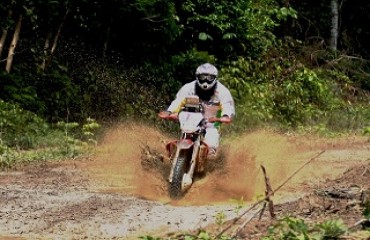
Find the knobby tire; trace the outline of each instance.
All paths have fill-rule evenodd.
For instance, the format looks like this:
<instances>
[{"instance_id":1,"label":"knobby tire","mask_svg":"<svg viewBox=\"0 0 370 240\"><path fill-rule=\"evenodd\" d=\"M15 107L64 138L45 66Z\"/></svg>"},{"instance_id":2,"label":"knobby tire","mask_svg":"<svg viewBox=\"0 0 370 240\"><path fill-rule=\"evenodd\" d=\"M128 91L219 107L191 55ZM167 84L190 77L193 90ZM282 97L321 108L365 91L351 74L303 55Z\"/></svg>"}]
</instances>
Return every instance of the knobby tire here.
<instances>
[{"instance_id":1,"label":"knobby tire","mask_svg":"<svg viewBox=\"0 0 370 240\"><path fill-rule=\"evenodd\" d=\"M182 197L182 182L185 171L186 165L186 158L184 155L180 155L177 160L174 171L172 181L170 184L169 191L170 197L174 199L178 199Z\"/></svg>"}]
</instances>

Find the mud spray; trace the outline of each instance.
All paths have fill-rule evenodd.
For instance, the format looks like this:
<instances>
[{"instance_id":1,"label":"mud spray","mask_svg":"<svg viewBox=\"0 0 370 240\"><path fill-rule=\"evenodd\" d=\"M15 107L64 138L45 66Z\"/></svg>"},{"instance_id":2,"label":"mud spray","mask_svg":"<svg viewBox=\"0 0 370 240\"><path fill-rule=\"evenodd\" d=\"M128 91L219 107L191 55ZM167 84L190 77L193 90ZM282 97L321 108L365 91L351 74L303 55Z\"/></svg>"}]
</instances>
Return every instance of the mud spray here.
<instances>
[{"instance_id":1,"label":"mud spray","mask_svg":"<svg viewBox=\"0 0 370 240\"><path fill-rule=\"evenodd\" d=\"M264 196L265 184L264 178L261 168L261 164L265 167L273 189L279 185L291 175L295 170L312 156L316 152L304 150L294 142L290 141L287 137L271 132L261 131L245 134L234 138L222 139L222 163L204 176L196 180L191 188L181 200L173 202L169 199L167 189L168 185L167 180L169 169L169 162L160 159L154 154L165 154L165 144L171 139L159 130L143 125L132 124L117 126L108 131L98 149L95 157L90 161L82 163L94 185L96 191L123 193L146 199L158 201L175 205L189 205L220 204L232 201L253 201ZM295 177L286 187L288 192L296 192L293 188L295 183L301 183L306 180L314 178L318 171L315 167L307 167L304 171ZM152 156L152 163L149 157L144 166L142 161L143 155L148 154L149 150L153 151L148 156Z\"/></svg>"}]
</instances>

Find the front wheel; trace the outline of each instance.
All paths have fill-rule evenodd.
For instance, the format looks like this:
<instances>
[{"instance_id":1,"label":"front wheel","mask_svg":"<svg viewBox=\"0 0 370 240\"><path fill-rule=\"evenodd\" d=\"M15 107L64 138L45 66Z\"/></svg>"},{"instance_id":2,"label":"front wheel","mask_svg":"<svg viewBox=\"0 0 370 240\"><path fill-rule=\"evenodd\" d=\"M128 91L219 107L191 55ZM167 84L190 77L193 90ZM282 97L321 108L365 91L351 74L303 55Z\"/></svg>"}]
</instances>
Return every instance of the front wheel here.
<instances>
[{"instance_id":1,"label":"front wheel","mask_svg":"<svg viewBox=\"0 0 370 240\"><path fill-rule=\"evenodd\" d=\"M186 165L186 158L184 155L180 155L177 160L173 173L173 176L171 184L170 182L169 191L170 197L174 199L178 199L182 197L183 193L182 192L182 183L183 177L185 173Z\"/></svg>"}]
</instances>

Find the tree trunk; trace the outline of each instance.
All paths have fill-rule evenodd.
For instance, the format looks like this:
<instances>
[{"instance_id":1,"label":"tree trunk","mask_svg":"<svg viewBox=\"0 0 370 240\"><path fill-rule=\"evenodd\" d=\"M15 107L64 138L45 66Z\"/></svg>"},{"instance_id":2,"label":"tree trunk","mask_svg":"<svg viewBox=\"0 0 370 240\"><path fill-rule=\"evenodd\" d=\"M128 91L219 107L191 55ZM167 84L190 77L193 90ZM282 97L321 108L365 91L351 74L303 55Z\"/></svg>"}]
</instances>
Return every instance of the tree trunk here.
<instances>
[{"instance_id":1,"label":"tree trunk","mask_svg":"<svg viewBox=\"0 0 370 240\"><path fill-rule=\"evenodd\" d=\"M14 53L15 53L15 49L17 45L19 38L21 27L22 22L23 18L22 14L20 14L17 22L13 37L9 50L6 65L6 71L9 73L12 66Z\"/></svg>"},{"instance_id":2,"label":"tree trunk","mask_svg":"<svg viewBox=\"0 0 370 240\"><path fill-rule=\"evenodd\" d=\"M8 30L8 26L7 26L3 29L2 34L0 40L0 59L1 57L1 56L5 42L7 36Z\"/></svg>"},{"instance_id":3,"label":"tree trunk","mask_svg":"<svg viewBox=\"0 0 370 240\"><path fill-rule=\"evenodd\" d=\"M103 48L103 58L107 57L106 56L107 51L108 49L108 45L110 34L111 29L110 26L109 26L106 33L106 40L104 41Z\"/></svg>"},{"instance_id":4,"label":"tree trunk","mask_svg":"<svg viewBox=\"0 0 370 240\"><path fill-rule=\"evenodd\" d=\"M69 9L68 8L60 24L57 32L54 38L53 43L51 47L49 56L48 57L46 53L46 57L47 59L44 64L43 62L42 69L45 70L46 66L50 63L55 50L57 46L58 40L61 34L62 29L65 22L69 13ZM45 47L49 47L49 43L48 36L45 42ZM47 49L45 51L47 54Z\"/></svg>"},{"instance_id":5,"label":"tree trunk","mask_svg":"<svg viewBox=\"0 0 370 240\"><path fill-rule=\"evenodd\" d=\"M0 59L2 54L2 53L5 43L8 33L9 26L7 24L2 31L2 34L0 40ZM9 10L7 19L10 19L12 15L12 10Z\"/></svg>"},{"instance_id":6,"label":"tree trunk","mask_svg":"<svg viewBox=\"0 0 370 240\"><path fill-rule=\"evenodd\" d=\"M331 0L331 28L330 43L329 45L330 49L335 50L337 50L338 32L339 30L339 15L338 0Z\"/></svg>"},{"instance_id":7,"label":"tree trunk","mask_svg":"<svg viewBox=\"0 0 370 240\"><path fill-rule=\"evenodd\" d=\"M49 54L48 53L50 45L50 41L52 34L50 31L47 35L46 39L45 40L43 53L43 57L42 61L41 66L40 66L43 71L45 70L46 66L46 64L48 57Z\"/></svg>"},{"instance_id":8,"label":"tree trunk","mask_svg":"<svg viewBox=\"0 0 370 240\"><path fill-rule=\"evenodd\" d=\"M69 10L68 8L63 18L56 34L54 39L52 47L50 52L51 54L51 56L54 52L56 48L58 40L61 34L61 31L66 20L69 12Z\"/></svg>"}]
</instances>

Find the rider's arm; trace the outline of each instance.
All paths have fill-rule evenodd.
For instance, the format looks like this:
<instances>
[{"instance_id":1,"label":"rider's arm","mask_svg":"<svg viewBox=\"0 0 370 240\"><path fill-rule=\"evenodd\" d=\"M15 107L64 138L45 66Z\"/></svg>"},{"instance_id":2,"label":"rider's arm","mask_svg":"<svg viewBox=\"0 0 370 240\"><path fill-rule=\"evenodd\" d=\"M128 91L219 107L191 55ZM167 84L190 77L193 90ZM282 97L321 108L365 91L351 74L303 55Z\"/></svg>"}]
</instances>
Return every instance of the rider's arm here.
<instances>
[{"instance_id":1,"label":"rider's arm","mask_svg":"<svg viewBox=\"0 0 370 240\"><path fill-rule=\"evenodd\" d=\"M180 89L176 95L176 98L175 98L167 109L167 111L170 111L171 113L175 113L179 112L181 108L185 105L185 98L189 96L194 95L192 86L194 85L191 83L187 83L189 84L186 84L181 88Z\"/></svg>"},{"instance_id":2,"label":"rider's arm","mask_svg":"<svg viewBox=\"0 0 370 240\"><path fill-rule=\"evenodd\" d=\"M232 96L229 90L225 87L224 87L220 89L220 100L222 113L221 114L222 117L228 116L229 118L233 118L235 115L235 110L234 101Z\"/></svg>"}]
</instances>

